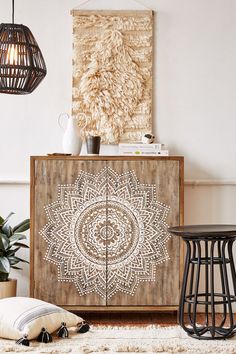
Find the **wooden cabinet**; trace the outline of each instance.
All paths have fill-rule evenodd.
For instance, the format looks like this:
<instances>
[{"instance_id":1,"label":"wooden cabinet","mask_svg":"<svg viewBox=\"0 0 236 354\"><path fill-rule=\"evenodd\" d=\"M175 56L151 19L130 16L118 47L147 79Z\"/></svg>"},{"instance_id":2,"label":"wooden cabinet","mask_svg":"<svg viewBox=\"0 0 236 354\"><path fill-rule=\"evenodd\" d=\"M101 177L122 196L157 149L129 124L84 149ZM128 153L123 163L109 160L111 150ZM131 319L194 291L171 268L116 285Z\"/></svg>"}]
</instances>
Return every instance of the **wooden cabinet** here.
<instances>
[{"instance_id":1,"label":"wooden cabinet","mask_svg":"<svg viewBox=\"0 0 236 354\"><path fill-rule=\"evenodd\" d=\"M167 231L167 226L180 225L183 221L183 157L102 157L31 157L31 296L60 305L66 308L77 309L125 310L136 309L144 310L153 309L174 309L178 307L180 274L182 267L182 247L178 238L172 238Z\"/></svg>"}]
</instances>

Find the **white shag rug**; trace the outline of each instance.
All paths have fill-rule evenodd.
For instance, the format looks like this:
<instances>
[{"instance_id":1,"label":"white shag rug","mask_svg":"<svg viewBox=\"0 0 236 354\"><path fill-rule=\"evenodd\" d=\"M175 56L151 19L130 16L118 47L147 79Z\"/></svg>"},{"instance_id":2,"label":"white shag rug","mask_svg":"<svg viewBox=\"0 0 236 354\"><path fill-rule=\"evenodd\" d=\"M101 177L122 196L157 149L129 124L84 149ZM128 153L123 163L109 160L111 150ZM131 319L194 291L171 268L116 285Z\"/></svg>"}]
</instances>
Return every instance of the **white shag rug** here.
<instances>
[{"instance_id":1,"label":"white shag rug","mask_svg":"<svg viewBox=\"0 0 236 354\"><path fill-rule=\"evenodd\" d=\"M44 344L33 341L30 342L30 347L16 345L14 341L8 340L0 340L0 353L24 353L33 354L37 353L42 354L57 354L61 353L82 354L97 354L104 353L108 354L115 353L179 353L183 354L187 353L191 354L195 353L200 354L210 353L215 354L236 354L236 336L230 339L224 340L212 340L208 341L195 339L188 337L185 333L179 326L169 327L152 326L144 327L92 327L90 331L84 334L78 334L71 330L69 339L59 339L54 336L52 343Z\"/></svg>"}]
</instances>

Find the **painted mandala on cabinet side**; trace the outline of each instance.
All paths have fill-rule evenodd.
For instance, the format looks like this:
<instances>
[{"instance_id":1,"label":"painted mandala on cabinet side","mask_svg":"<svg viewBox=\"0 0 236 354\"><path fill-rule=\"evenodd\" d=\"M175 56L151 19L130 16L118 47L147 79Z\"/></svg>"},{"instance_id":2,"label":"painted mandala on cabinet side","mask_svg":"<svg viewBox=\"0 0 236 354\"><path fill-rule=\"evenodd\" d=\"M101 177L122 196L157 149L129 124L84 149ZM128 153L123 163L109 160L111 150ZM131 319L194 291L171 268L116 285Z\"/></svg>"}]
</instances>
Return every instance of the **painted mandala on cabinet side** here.
<instances>
[{"instance_id":1,"label":"painted mandala on cabinet side","mask_svg":"<svg viewBox=\"0 0 236 354\"><path fill-rule=\"evenodd\" d=\"M155 281L157 265L169 259L166 244L170 236L167 230L168 226L165 221L169 210L168 206L158 201L156 197L156 185L140 184L134 171L119 174L108 166L95 175L82 170L74 184L58 185L58 199L54 202L45 206L48 222L40 233L46 241L48 245L44 260L57 264L58 270L58 281L73 282L81 296L93 292L97 293L103 298L110 298L119 291L133 296L140 281Z\"/></svg>"}]
</instances>

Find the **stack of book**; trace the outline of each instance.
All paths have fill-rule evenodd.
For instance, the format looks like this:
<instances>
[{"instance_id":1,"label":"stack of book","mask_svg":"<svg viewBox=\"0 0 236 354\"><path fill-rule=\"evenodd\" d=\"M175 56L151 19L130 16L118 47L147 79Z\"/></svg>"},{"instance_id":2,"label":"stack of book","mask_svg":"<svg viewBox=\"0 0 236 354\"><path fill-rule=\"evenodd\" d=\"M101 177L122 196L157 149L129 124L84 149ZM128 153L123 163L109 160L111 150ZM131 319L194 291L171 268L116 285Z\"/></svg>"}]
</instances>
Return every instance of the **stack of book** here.
<instances>
[{"instance_id":1,"label":"stack of book","mask_svg":"<svg viewBox=\"0 0 236 354\"><path fill-rule=\"evenodd\" d=\"M136 144L120 143L119 146L119 155L125 155L130 156L134 155L149 156L168 156L169 154L168 150L166 150L162 149L164 145L159 143L145 144L140 143Z\"/></svg>"}]
</instances>

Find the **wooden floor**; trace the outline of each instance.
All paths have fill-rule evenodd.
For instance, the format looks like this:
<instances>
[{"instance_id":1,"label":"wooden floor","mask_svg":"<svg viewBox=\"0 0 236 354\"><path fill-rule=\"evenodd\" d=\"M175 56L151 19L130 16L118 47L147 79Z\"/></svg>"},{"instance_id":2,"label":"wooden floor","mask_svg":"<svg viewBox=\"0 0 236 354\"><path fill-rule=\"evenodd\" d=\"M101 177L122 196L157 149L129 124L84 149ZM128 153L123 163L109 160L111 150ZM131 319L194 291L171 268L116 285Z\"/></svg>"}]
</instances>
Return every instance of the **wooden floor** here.
<instances>
[{"instance_id":1,"label":"wooden floor","mask_svg":"<svg viewBox=\"0 0 236 354\"><path fill-rule=\"evenodd\" d=\"M146 326L150 325L171 326L177 325L177 312L171 312L169 313L80 313L79 315L91 324L93 325L110 326ZM197 319L198 323L204 322L205 316L204 314L198 314ZM217 314L216 317L217 321L221 321L221 314Z\"/></svg>"},{"instance_id":2,"label":"wooden floor","mask_svg":"<svg viewBox=\"0 0 236 354\"><path fill-rule=\"evenodd\" d=\"M171 312L169 313L80 313L80 316L90 323L95 325L116 326L146 326L151 324L155 324L163 326L172 326L177 324L177 312Z\"/></svg>"}]
</instances>

